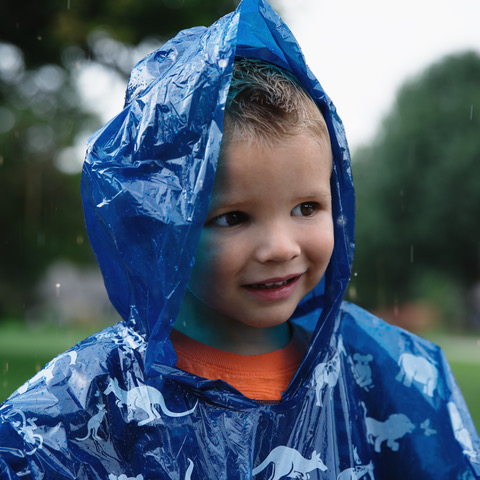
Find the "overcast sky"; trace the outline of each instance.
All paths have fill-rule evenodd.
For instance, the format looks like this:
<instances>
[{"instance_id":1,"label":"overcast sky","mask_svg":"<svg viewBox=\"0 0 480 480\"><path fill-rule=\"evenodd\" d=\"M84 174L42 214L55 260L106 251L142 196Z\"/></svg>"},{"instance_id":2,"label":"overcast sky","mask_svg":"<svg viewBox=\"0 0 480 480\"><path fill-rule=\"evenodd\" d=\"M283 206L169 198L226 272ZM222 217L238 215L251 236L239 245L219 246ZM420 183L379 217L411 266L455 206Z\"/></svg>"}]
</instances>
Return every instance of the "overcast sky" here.
<instances>
[{"instance_id":1,"label":"overcast sky","mask_svg":"<svg viewBox=\"0 0 480 480\"><path fill-rule=\"evenodd\" d=\"M281 15L300 43L308 64L334 102L344 123L352 149L369 140L376 130L381 119L391 106L397 89L405 80L447 54L472 49L480 52L480 0L275 0Z\"/></svg>"}]
</instances>

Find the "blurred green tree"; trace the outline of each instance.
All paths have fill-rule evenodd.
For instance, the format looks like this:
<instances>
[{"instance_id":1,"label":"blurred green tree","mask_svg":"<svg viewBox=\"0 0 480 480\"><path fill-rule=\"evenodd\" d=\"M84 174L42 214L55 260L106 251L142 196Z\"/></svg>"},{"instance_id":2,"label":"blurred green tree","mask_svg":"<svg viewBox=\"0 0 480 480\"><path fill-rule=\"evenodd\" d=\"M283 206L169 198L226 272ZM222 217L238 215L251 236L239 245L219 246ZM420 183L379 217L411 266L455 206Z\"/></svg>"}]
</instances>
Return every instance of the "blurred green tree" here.
<instances>
[{"instance_id":1,"label":"blurred green tree","mask_svg":"<svg viewBox=\"0 0 480 480\"><path fill-rule=\"evenodd\" d=\"M74 143L83 143L81 137L101 126L101 120L85 105L77 83L81 69L93 65L100 65L107 71L121 76L126 81L130 70L143 54L158 47L179 30L196 25L208 25L237 6L238 0L120 0L99 2L95 0L67 0L23 1L5 0L0 18L0 213L2 225L0 241L0 319L9 315L21 316L34 300L34 287L48 265L55 260L64 259L81 264L94 262L84 229L79 189L79 167L72 162Z\"/></svg>"},{"instance_id":2,"label":"blurred green tree","mask_svg":"<svg viewBox=\"0 0 480 480\"><path fill-rule=\"evenodd\" d=\"M480 279L480 122L480 56L472 51L446 57L403 85L399 91L395 103L372 144L355 151L353 166L357 195L357 244L353 284L358 302L368 308L384 307L425 298L439 302L441 307L455 306L449 301L456 297L459 305L467 306L467 294Z\"/></svg>"}]
</instances>

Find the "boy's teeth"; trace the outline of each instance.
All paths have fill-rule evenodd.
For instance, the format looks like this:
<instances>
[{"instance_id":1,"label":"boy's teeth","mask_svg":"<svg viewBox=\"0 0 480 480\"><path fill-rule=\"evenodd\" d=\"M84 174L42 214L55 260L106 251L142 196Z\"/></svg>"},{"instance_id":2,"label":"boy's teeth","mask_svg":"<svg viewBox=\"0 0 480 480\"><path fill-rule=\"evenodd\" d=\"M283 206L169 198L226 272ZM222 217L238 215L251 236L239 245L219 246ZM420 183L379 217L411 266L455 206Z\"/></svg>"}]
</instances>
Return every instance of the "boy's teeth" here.
<instances>
[{"instance_id":1,"label":"boy's teeth","mask_svg":"<svg viewBox=\"0 0 480 480\"><path fill-rule=\"evenodd\" d=\"M285 285L290 281L286 280L285 281L273 283L257 284L253 285L253 287L258 289L277 288Z\"/></svg>"}]
</instances>

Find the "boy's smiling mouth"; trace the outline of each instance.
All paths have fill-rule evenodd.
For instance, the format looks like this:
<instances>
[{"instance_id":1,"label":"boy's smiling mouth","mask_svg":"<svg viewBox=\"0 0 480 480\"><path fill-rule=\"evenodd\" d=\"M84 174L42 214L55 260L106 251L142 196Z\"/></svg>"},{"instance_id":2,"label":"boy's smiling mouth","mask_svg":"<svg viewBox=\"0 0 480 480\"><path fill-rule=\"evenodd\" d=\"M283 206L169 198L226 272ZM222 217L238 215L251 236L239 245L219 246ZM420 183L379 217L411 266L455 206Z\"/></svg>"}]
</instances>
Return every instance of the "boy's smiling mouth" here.
<instances>
[{"instance_id":1,"label":"boy's smiling mouth","mask_svg":"<svg viewBox=\"0 0 480 480\"><path fill-rule=\"evenodd\" d=\"M275 282L270 282L260 283L256 284L246 285L247 288L262 289L271 289L281 287L286 285L290 283L300 276L296 276L286 280Z\"/></svg>"},{"instance_id":2,"label":"boy's smiling mouth","mask_svg":"<svg viewBox=\"0 0 480 480\"><path fill-rule=\"evenodd\" d=\"M276 278L268 279L264 282L243 285L244 288L255 295L268 300L272 300L288 298L295 289L298 282L302 276L302 274L294 274L296 275L291 275L285 278Z\"/></svg>"}]
</instances>

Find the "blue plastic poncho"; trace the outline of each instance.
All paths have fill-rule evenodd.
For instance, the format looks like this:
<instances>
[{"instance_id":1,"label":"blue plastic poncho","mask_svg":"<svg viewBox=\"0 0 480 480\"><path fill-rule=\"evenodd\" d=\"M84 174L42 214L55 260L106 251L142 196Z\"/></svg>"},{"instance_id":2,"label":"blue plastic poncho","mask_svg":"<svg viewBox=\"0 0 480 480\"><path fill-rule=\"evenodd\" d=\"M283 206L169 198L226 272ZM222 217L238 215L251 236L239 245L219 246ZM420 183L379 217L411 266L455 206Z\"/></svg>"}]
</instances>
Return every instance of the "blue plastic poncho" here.
<instances>
[{"instance_id":1,"label":"blue plastic poncho","mask_svg":"<svg viewBox=\"0 0 480 480\"><path fill-rule=\"evenodd\" d=\"M91 139L83 172L82 191L88 234L99 263L111 301L124 320L62 353L15 393L0 408L0 478L136 480L165 479L378 479L480 479L480 443L464 402L443 355L436 346L385 323L353 305L341 302L350 274L353 250L354 200L349 155L343 127L330 100L306 66L301 51L290 31L264 0L243 0L237 10L208 28L195 28L182 32L136 66L131 75L124 110ZM298 307L294 320L314 332L306 356L279 404L267 405L248 399L223 381L210 381L179 370L169 336L183 296L206 213L221 142L224 107L235 57L260 58L291 71L320 105L330 132L334 160L332 191L335 237L334 252L323 282Z\"/></svg>"}]
</instances>

